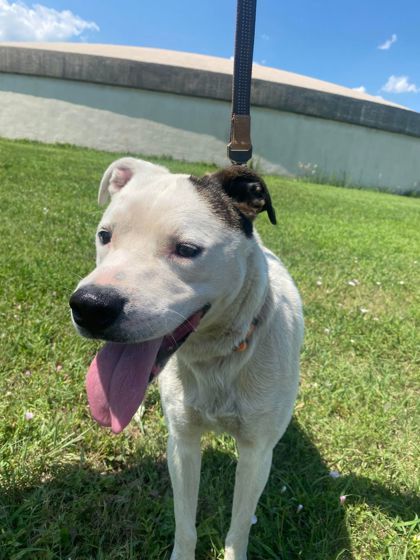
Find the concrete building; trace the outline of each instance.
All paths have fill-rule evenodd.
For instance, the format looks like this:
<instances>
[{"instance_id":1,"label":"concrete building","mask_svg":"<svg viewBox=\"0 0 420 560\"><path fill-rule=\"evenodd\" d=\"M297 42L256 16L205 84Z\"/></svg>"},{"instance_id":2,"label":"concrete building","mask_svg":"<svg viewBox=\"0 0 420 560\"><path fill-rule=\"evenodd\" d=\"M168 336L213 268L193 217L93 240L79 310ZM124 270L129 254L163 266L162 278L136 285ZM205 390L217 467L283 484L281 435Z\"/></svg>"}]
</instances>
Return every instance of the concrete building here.
<instances>
[{"instance_id":1,"label":"concrete building","mask_svg":"<svg viewBox=\"0 0 420 560\"><path fill-rule=\"evenodd\" d=\"M8 138L25 138L48 142L62 142L112 151L171 156L179 159L227 164L226 145L229 135L232 61L207 56L144 48L74 43L62 44L0 43L0 136ZM253 73L252 98L252 135L255 163L262 171L295 176L309 176L315 180L389 190L402 193L420 191L420 114L364 93L288 72L255 65Z\"/></svg>"}]
</instances>

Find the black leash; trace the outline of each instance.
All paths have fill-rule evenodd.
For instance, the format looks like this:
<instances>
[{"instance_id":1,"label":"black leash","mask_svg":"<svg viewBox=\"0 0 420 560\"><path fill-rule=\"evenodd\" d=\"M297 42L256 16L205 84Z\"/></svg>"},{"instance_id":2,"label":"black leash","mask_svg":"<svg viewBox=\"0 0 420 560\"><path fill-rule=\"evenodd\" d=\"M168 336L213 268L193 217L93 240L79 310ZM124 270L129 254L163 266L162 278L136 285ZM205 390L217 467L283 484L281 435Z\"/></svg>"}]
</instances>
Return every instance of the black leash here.
<instances>
[{"instance_id":1,"label":"black leash","mask_svg":"<svg viewBox=\"0 0 420 560\"><path fill-rule=\"evenodd\" d=\"M238 0L235 42L234 65L232 96L232 113L230 141L227 147L228 156L232 163L244 165L252 158L252 147L250 133L250 101L252 70L256 12L256 0Z\"/></svg>"}]
</instances>

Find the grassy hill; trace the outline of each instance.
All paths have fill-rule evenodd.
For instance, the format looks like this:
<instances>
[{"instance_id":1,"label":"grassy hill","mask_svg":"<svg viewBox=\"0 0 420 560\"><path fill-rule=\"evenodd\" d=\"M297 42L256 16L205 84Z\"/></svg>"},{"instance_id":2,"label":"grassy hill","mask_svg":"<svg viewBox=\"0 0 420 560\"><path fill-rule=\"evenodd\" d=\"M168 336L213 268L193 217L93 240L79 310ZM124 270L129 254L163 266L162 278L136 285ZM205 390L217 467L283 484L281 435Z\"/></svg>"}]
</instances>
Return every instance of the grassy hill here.
<instances>
[{"instance_id":1,"label":"grassy hill","mask_svg":"<svg viewBox=\"0 0 420 560\"><path fill-rule=\"evenodd\" d=\"M277 445L271 476L257 511L258 522L251 531L249 558L258 560L415 559L420 553L418 511L418 447L419 334L420 200L373 192L332 187L267 176L280 224L273 228L264 215L256 224L266 244L284 260L300 289L305 306L306 339L302 357L302 381L294 418L283 440ZM98 183L107 165L119 155L68 147L0 140L0 559L169 559L173 533L172 495L165 460L166 433L156 387L149 389L142 426L132 423L121 436L113 436L93 422L89 414L83 380L97 345L77 336L70 323L68 298L78 281L94 266L94 231L101 212L96 203ZM235 462L235 447L227 435L205 437L199 509L197 560L223 558L223 542L229 521ZM155 159L175 172L205 173L212 167Z\"/></svg>"}]
</instances>

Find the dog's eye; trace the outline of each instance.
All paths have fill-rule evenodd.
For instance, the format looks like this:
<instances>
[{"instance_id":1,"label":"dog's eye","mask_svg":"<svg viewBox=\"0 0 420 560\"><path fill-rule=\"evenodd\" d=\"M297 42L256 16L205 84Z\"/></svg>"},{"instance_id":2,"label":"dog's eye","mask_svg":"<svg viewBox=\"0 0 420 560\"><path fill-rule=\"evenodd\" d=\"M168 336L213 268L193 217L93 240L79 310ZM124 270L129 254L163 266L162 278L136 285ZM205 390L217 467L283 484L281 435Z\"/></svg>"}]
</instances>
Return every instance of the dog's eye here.
<instances>
[{"instance_id":1,"label":"dog's eye","mask_svg":"<svg viewBox=\"0 0 420 560\"><path fill-rule=\"evenodd\" d=\"M109 243L110 242L112 237L112 233L110 231L106 230L100 230L97 235L101 243L101 244L105 245Z\"/></svg>"},{"instance_id":2,"label":"dog's eye","mask_svg":"<svg viewBox=\"0 0 420 560\"><path fill-rule=\"evenodd\" d=\"M185 258L193 258L197 256L202 252L202 248L190 243L178 243L176 246L175 251L178 256Z\"/></svg>"}]
</instances>

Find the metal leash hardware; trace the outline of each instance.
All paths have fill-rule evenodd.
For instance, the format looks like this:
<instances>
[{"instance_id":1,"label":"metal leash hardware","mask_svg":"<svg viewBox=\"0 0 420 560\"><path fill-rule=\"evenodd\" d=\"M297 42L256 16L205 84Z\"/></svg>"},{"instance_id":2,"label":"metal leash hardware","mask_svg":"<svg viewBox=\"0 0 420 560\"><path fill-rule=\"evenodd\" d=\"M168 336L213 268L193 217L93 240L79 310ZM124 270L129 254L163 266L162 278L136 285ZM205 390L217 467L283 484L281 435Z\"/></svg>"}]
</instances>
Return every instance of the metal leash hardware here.
<instances>
[{"instance_id":1,"label":"metal leash hardware","mask_svg":"<svg viewBox=\"0 0 420 560\"><path fill-rule=\"evenodd\" d=\"M250 112L250 102L254 40L256 13L256 0L238 0L237 7L233 80L232 91L232 111L230 141L227 147L228 156L233 164L245 165L252 158L252 148L250 132L251 125Z\"/></svg>"}]
</instances>

